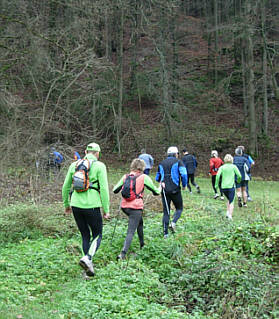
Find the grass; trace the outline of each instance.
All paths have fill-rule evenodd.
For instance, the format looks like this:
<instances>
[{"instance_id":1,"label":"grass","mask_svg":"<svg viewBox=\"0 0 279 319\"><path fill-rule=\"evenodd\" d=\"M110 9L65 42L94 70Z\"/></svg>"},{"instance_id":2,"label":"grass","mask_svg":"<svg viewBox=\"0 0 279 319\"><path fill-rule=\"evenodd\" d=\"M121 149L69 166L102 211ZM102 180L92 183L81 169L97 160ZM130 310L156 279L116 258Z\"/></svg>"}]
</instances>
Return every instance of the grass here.
<instances>
[{"instance_id":1,"label":"grass","mask_svg":"<svg viewBox=\"0 0 279 319\"><path fill-rule=\"evenodd\" d=\"M279 219L278 215L279 205L278 182L254 180L250 183L250 192L253 200L246 209L235 207L233 223L225 218L225 201L214 200L209 178L197 178L197 180L201 188L202 194L183 192L184 211L177 225L177 232L166 240L162 238L162 210L160 198L154 197L147 191L145 197L144 229L146 246L140 251L137 236L133 239L127 260L117 263L116 258L123 244L127 227L127 221L123 214L118 215L119 196L111 195L111 220L104 223L104 232L102 244L94 259L96 275L92 280L86 281L82 277L78 262L81 255L81 240L72 217L64 217L61 202L48 203L44 200L38 204L30 202L20 202L0 208L0 318L142 318L279 318ZM114 184L123 172L109 173L110 184ZM111 237L116 222L115 238Z\"/></svg>"}]
</instances>

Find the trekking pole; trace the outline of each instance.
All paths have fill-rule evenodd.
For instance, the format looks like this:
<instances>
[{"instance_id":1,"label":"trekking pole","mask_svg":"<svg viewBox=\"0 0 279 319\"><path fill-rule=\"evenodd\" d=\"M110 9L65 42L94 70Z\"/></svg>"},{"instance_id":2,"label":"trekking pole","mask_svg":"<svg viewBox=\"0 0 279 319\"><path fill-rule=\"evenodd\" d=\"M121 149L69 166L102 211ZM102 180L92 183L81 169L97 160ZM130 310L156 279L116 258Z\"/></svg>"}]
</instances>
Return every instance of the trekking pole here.
<instances>
[{"instance_id":1,"label":"trekking pole","mask_svg":"<svg viewBox=\"0 0 279 319\"><path fill-rule=\"evenodd\" d=\"M169 218L169 224L171 222L170 219L170 211L167 201L165 191L163 187L162 190L164 198L167 211ZM173 234L174 236L174 232L170 232Z\"/></svg>"},{"instance_id":2,"label":"trekking pole","mask_svg":"<svg viewBox=\"0 0 279 319\"><path fill-rule=\"evenodd\" d=\"M120 202L118 212L116 217L116 221L115 222L112 236L111 240L111 244L112 243L115 233L116 228L120 213L121 207L121 199Z\"/></svg>"},{"instance_id":3,"label":"trekking pole","mask_svg":"<svg viewBox=\"0 0 279 319\"><path fill-rule=\"evenodd\" d=\"M170 211L168 206L165 192L164 188L162 188L162 190L164 198L167 211L167 212L170 218Z\"/></svg>"}]
</instances>

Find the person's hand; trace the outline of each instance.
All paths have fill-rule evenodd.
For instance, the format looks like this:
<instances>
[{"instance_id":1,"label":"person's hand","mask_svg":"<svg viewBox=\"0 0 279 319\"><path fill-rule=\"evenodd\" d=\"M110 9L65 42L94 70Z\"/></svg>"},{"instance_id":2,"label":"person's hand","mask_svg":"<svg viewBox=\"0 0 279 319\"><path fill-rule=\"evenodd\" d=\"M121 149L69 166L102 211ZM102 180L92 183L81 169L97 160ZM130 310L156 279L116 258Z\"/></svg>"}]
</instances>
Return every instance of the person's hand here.
<instances>
[{"instance_id":1,"label":"person's hand","mask_svg":"<svg viewBox=\"0 0 279 319\"><path fill-rule=\"evenodd\" d=\"M164 188L165 188L165 183L163 182L161 182L161 187Z\"/></svg>"},{"instance_id":2,"label":"person's hand","mask_svg":"<svg viewBox=\"0 0 279 319\"><path fill-rule=\"evenodd\" d=\"M104 213L103 217L105 217L103 218L108 220L110 218L110 214L108 213Z\"/></svg>"},{"instance_id":3,"label":"person's hand","mask_svg":"<svg viewBox=\"0 0 279 319\"><path fill-rule=\"evenodd\" d=\"M72 210L70 206L69 207L65 207L65 215L68 215L72 213Z\"/></svg>"}]
</instances>

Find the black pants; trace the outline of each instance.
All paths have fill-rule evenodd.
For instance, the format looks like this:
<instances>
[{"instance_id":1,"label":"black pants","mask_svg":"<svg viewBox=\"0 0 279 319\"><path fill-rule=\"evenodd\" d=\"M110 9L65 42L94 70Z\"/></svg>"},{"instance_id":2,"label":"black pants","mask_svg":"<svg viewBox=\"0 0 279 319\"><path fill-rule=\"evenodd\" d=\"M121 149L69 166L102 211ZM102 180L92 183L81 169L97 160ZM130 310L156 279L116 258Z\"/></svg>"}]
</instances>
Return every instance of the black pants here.
<instances>
[{"instance_id":1,"label":"black pants","mask_svg":"<svg viewBox=\"0 0 279 319\"><path fill-rule=\"evenodd\" d=\"M195 183L194 178L195 178L194 173L192 174L188 174L188 180L187 187L191 193L191 188L190 183L190 181L192 185L196 187L199 186Z\"/></svg>"},{"instance_id":2,"label":"black pants","mask_svg":"<svg viewBox=\"0 0 279 319\"><path fill-rule=\"evenodd\" d=\"M122 250L122 251L125 255L127 253L132 241L135 231L137 230L138 237L140 242L140 246L143 247L144 243L143 224L142 211L140 208L139 210L128 208L122 208L123 212L129 217L127 234L126 237Z\"/></svg>"},{"instance_id":3,"label":"black pants","mask_svg":"<svg viewBox=\"0 0 279 319\"><path fill-rule=\"evenodd\" d=\"M162 221L163 225L163 229L164 235L168 234L168 230L170 219L170 207L172 201L174 205L176 210L173 216L173 218L172 222L176 223L181 216L183 209L183 202L182 198L181 191L179 191L175 193L168 193L162 192L163 213L163 217Z\"/></svg>"},{"instance_id":4,"label":"black pants","mask_svg":"<svg viewBox=\"0 0 279 319\"><path fill-rule=\"evenodd\" d=\"M217 194L217 191L215 187L216 177L216 175L212 175L212 186L215 194ZM221 182L222 180L220 176L219 183L219 187L221 196L223 196L223 193L221 187Z\"/></svg>"},{"instance_id":5,"label":"black pants","mask_svg":"<svg viewBox=\"0 0 279 319\"><path fill-rule=\"evenodd\" d=\"M76 207L72 207L74 217L77 225L82 237L82 246L84 254L92 257L98 249L101 243L102 237L102 230L103 226L102 217L101 213L100 208L85 209Z\"/></svg>"}]
</instances>

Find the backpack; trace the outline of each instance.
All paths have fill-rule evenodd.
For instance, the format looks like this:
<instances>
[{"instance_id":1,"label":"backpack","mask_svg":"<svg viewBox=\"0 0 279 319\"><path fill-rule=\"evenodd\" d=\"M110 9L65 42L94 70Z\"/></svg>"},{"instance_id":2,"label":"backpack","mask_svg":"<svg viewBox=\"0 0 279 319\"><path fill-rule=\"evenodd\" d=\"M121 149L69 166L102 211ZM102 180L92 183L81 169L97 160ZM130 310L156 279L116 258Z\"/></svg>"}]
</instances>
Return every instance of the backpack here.
<instances>
[{"instance_id":1,"label":"backpack","mask_svg":"<svg viewBox=\"0 0 279 319\"><path fill-rule=\"evenodd\" d=\"M123 185L121 191L121 193L122 197L126 199L126 201L131 201L137 198L142 198L143 188L139 194L136 193L136 179L142 174L138 175L133 175L127 174Z\"/></svg>"},{"instance_id":2,"label":"backpack","mask_svg":"<svg viewBox=\"0 0 279 319\"><path fill-rule=\"evenodd\" d=\"M92 189L99 191L99 188L94 188L93 185L94 183L98 183L98 181L94 181L93 183L90 183L89 178L89 171L93 162L88 160L89 159L81 159L77 161L76 165L75 172L72 179L73 183L73 189L78 192L84 192L88 190L89 188Z\"/></svg>"}]
</instances>

